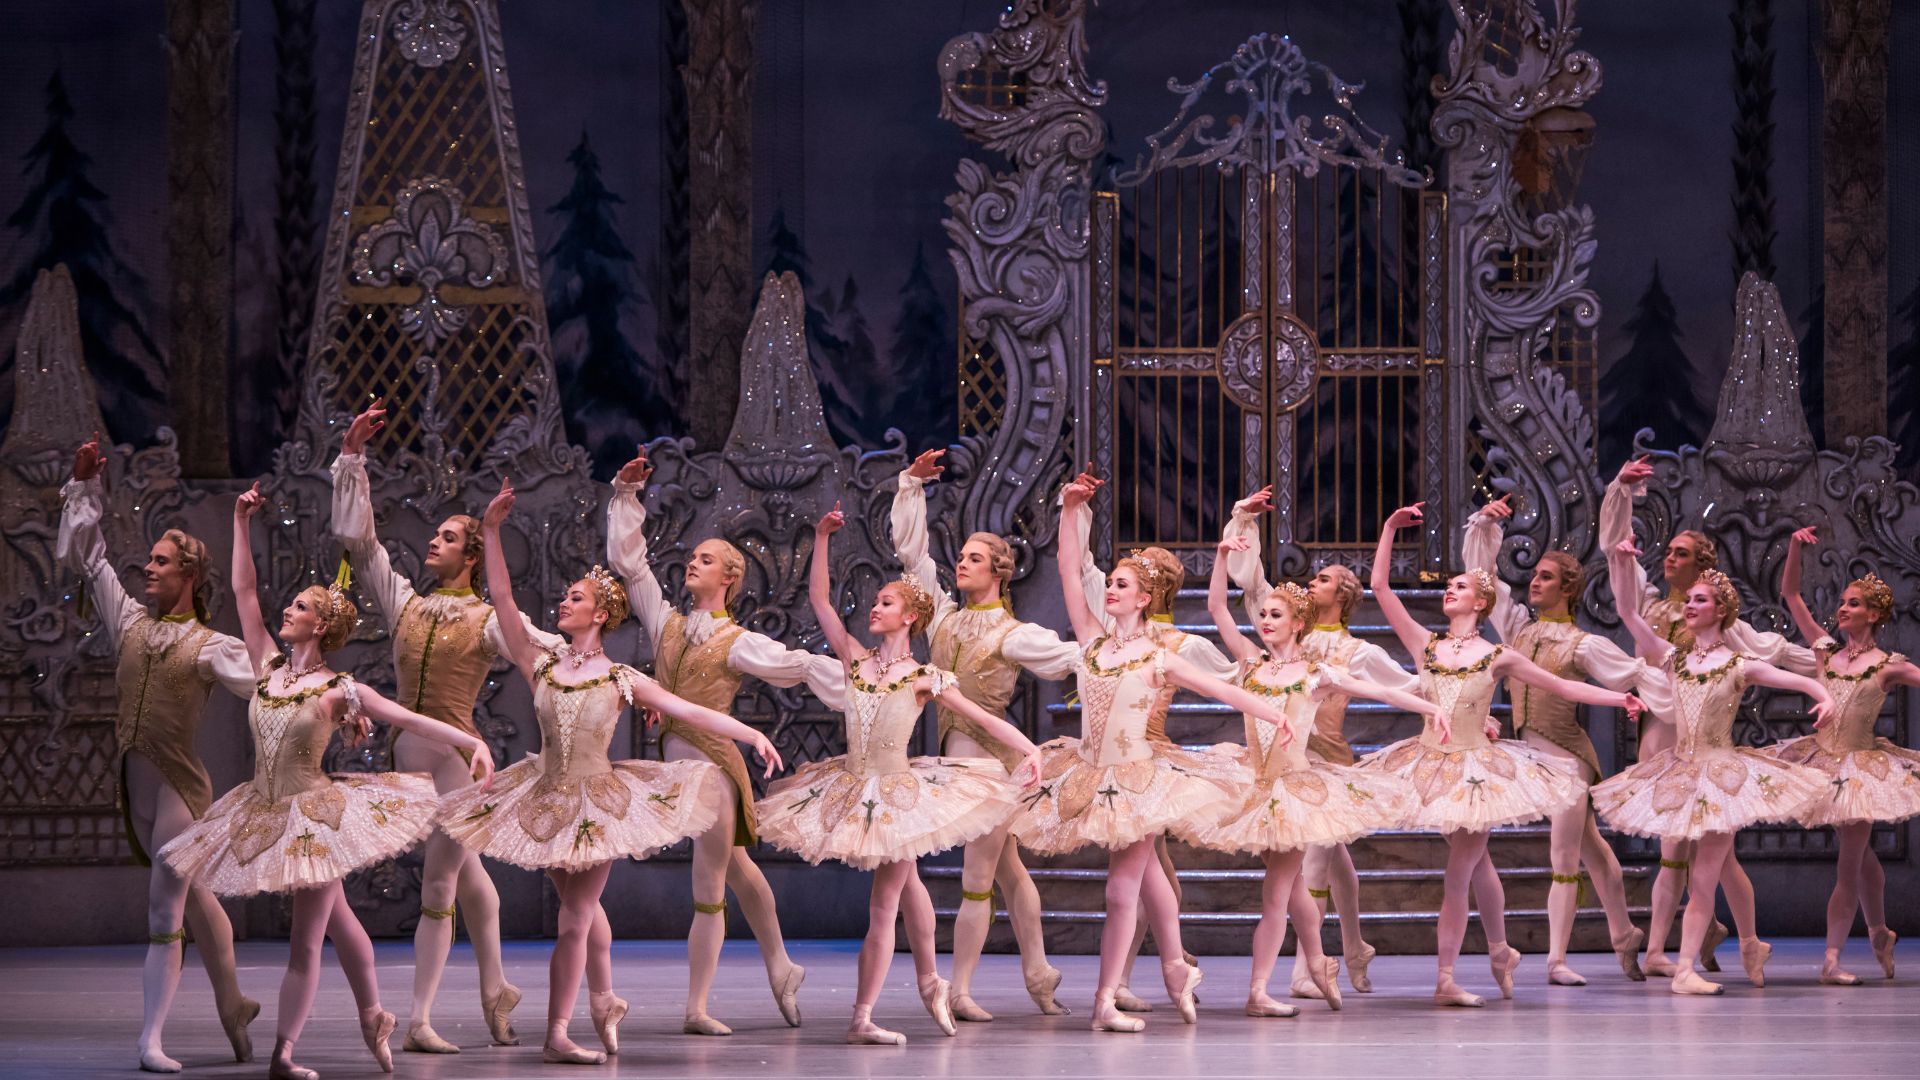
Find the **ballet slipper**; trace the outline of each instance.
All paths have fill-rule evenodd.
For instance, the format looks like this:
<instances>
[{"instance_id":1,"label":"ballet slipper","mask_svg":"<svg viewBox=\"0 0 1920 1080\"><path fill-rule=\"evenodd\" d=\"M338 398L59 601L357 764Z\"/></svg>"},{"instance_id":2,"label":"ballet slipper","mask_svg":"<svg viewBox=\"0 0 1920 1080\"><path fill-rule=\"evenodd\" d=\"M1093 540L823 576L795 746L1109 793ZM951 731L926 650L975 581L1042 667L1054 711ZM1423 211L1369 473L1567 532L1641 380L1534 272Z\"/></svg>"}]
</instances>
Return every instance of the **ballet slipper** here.
<instances>
[{"instance_id":1,"label":"ballet slipper","mask_svg":"<svg viewBox=\"0 0 1920 1080\"><path fill-rule=\"evenodd\" d=\"M1674 962L1663 955L1658 956L1648 955L1642 965L1644 975L1650 977L1669 978L1676 974L1678 967Z\"/></svg>"},{"instance_id":2,"label":"ballet slipper","mask_svg":"<svg viewBox=\"0 0 1920 1080\"><path fill-rule=\"evenodd\" d=\"M509 983L503 982L498 991L490 998L482 994L483 1018L495 1045L518 1045L520 1040L510 1022L509 1015L522 999L521 990Z\"/></svg>"},{"instance_id":3,"label":"ballet slipper","mask_svg":"<svg viewBox=\"0 0 1920 1080\"><path fill-rule=\"evenodd\" d=\"M165 1074L178 1073L184 1069L182 1063L169 1057L156 1047L140 1050L138 1067L140 1071Z\"/></svg>"},{"instance_id":4,"label":"ballet slipper","mask_svg":"<svg viewBox=\"0 0 1920 1080\"><path fill-rule=\"evenodd\" d=\"M1451 969L1443 969L1439 974L1433 999L1435 1005L1447 1007L1479 1008L1484 1006L1484 1000L1481 996L1464 991L1454 980Z\"/></svg>"},{"instance_id":5,"label":"ballet slipper","mask_svg":"<svg viewBox=\"0 0 1920 1080\"><path fill-rule=\"evenodd\" d=\"M729 1036L733 1033L730 1027L707 1014L701 1013L683 1018L683 1033L691 1035L712 1036Z\"/></svg>"},{"instance_id":6,"label":"ballet slipper","mask_svg":"<svg viewBox=\"0 0 1920 1080\"><path fill-rule=\"evenodd\" d=\"M367 1046L383 1072L391 1073L393 1069L391 1050L389 1041L398 1023L395 1015L376 1006L361 1012L360 1027Z\"/></svg>"},{"instance_id":7,"label":"ballet slipper","mask_svg":"<svg viewBox=\"0 0 1920 1080\"><path fill-rule=\"evenodd\" d=\"M801 965L789 963L787 975L776 983L771 984L778 1008L785 1022L791 1027L801 1027L801 1015L797 999L798 990L805 978L805 969Z\"/></svg>"},{"instance_id":8,"label":"ballet slipper","mask_svg":"<svg viewBox=\"0 0 1920 1080\"><path fill-rule=\"evenodd\" d=\"M415 1021L410 1023L402 1048L404 1052L439 1054L457 1054L461 1052L459 1047L440 1036L426 1023Z\"/></svg>"},{"instance_id":9,"label":"ballet slipper","mask_svg":"<svg viewBox=\"0 0 1920 1080\"><path fill-rule=\"evenodd\" d=\"M1632 981L1641 982L1646 981L1647 975L1642 970L1638 960L1640 950L1646 939L1646 931L1633 927L1620 937L1611 939L1610 943L1620 964L1623 974Z\"/></svg>"},{"instance_id":10,"label":"ballet slipper","mask_svg":"<svg viewBox=\"0 0 1920 1080\"><path fill-rule=\"evenodd\" d=\"M1899 936L1888 927L1883 926L1876 929L1870 929L1869 937L1873 953L1882 968L1885 978L1892 979L1895 974L1895 945Z\"/></svg>"},{"instance_id":11,"label":"ballet slipper","mask_svg":"<svg viewBox=\"0 0 1920 1080\"><path fill-rule=\"evenodd\" d=\"M1342 999L1338 984L1339 960L1334 957L1324 957L1319 967L1318 977L1313 979L1314 986L1332 1011L1339 1011L1342 1007ZM1313 971L1314 966L1309 962L1309 972Z\"/></svg>"},{"instance_id":12,"label":"ballet slipper","mask_svg":"<svg viewBox=\"0 0 1920 1080\"><path fill-rule=\"evenodd\" d=\"M1710 972L1719 972L1721 969L1715 953L1720 944L1724 942L1729 935L1728 928L1716 919L1709 927L1702 948L1700 959L1701 966Z\"/></svg>"},{"instance_id":13,"label":"ballet slipper","mask_svg":"<svg viewBox=\"0 0 1920 1080\"><path fill-rule=\"evenodd\" d=\"M1114 1005L1121 1011L1131 1013L1149 1013L1153 1011L1155 1006L1134 994L1126 984L1121 984L1114 990Z\"/></svg>"},{"instance_id":14,"label":"ballet slipper","mask_svg":"<svg viewBox=\"0 0 1920 1080\"><path fill-rule=\"evenodd\" d=\"M1861 980L1855 975L1840 968L1838 950L1828 950L1818 976L1818 982L1822 985L1851 986L1860 985Z\"/></svg>"},{"instance_id":15,"label":"ballet slipper","mask_svg":"<svg viewBox=\"0 0 1920 1080\"><path fill-rule=\"evenodd\" d=\"M1250 986L1245 1012L1248 1017L1260 1017L1289 1018L1298 1016L1299 1010L1294 1006L1276 1001L1269 994L1267 988L1264 984L1255 983Z\"/></svg>"},{"instance_id":16,"label":"ballet slipper","mask_svg":"<svg viewBox=\"0 0 1920 1080\"><path fill-rule=\"evenodd\" d=\"M1028 975L1024 978L1026 989L1033 1001L1044 1015L1069 1015L1071 1010L1057 999L1057 991L1063 979L1063 973L1058 969L1049 965L1036 977Z\"/></svg>"},{"instance_id":17,"label":"ballet slipper","mask_svg":"<svg viewBox=\"0 0 1920 1080\"><path fill-rule=\"evenodd\" d=\"M220 1022L229 1040L236 1062L250 1062L253 1058L253 1049L248 1027L261 1011L261 1005L256 1001L242 996L237 1010L231 1015L221 1014Z\"/></svg>"},{"instance_id":18,"label":"ballet slipper","mask_svg":"<svg viewBox=\"0 0 1920 1080\"><path fill-rule=\"evenodd\" d=\"M950 996L950 983L936 974L922 976L918 981L919 993L924 1006L944 1035L955 1036L956 1030Z\"/></svg>"},{"instance_id":19,"label":"ballet slipper","mask_svg":"<svg viewBox=\"0 0 1920 1080\"><path fill-rule=\"evenodd\" d=\"M1587 986L1587 980L1568 966L1564 959L1550 959L1547 964L1547 980L1550 985L1573 987Z\"/></svg>"},{"instance_id":20,"label":"ballet slipper","mask_svg":"<svg viewBox=\"0 0 1920 1080\"><path fill-rule=\"evenodd\" d=\"M855 1045L905 1045L907 1040L904 1034L882 1028L871 1021L871 1006L855 1006L852 1022L845 1035L845 1043Z\"/></svg>"},{"instance_id":21,"label":"ballet slipper","mask_svg":"<svg viewBox=\"0 0 1920 1080\"><path fill-rule=\"evenodd\" d=\"M548 1064L598 1065L605 1063L607 1057L604 1052L588 1050L579 1046L557 1047L550 1045L542 1045L542 1063Z\"/></svg>"},{"instance_id":22,"label":"ballet slipper","mask_svg":"<svg viewBox=\"0 0 1920 1080\"><path fill-rule=\"evenodd\" d=\"M1345 958L1348 981L1354 992L1365 994L1372 992L1372 985L1367 971L1377 952L1373 946L1363 943L1361 949L1353 955Z\"/></svg>"},{"instance_id":23,"label":"ballet slipper","mask_svg":"<svg viewBox=\"0 0 1920 1080\"><path fill-rule=\"evenodd\" d=\"M628 1002L615 995L611 990L589 993L590 1014L593 1024L607 1053L611 1055L618 1053L618 1025L627 1013L629 1008Z\"/></svg>"},{"instance_id":24,"label":"ballet slipper","mask_svg":"<svg viewBox=\"0 0 1920 1080\"><path fill-rule=\"evenodd\" d=\"M291 1051L293 1043L289 1040L278 1040L270 1060L268 1075L269 1080L319 1080L319 1075L316 1071L294 1064L291 1060Z\"/></svg>"},{"instance_id":25,"label":"ballet slipper","mask_svg":"<svg viewBox=\"0 0 1920 1080\"><path fill-rule=\"evenodd\" d=\"M1092 1012L1091 1030L1098 1032L1122 1032L1129 1033L1142 1031L1146 1025L1144 1021L1125 1015L1117 1005L1117 988L1109 989L1104 988L1097 991Z\"/></svg>"},{"instance_id":26,"label":"ballet slipper","mask_svg":"<svg viewBox=\"0 0 1920 1080\"><path fill-rule=\"evenodd\" d=\"M1725 990L1722 985L1706 980L1689 966L1680 966L1673 975L1670 988L1673 993L1684 995L1713 996L1722 994Z\"/></svg>"},{"instance_id":27,"label":"ballet slipper","mask_svg":"<svg viewBox=\"0 0 1920 1080\"><path fill-rule=\"evenodd\" d=\"M1318 983L1308 966L1298 969L1303 973L1291 981L1289 991L1291 997L1300 999L1319 1000L1325 997Z\"/></svg>"},{"instance_id":28,"label":"ballet slipper","mask_svg":"<svg viewBox=\"0 0 1920 1080\"><path fill-rule=\"evenodd\" d=\"M1765 987L1765 965L1772 951L1771 945L1756 938L1741 938L1739 945L1742 964L1751 983L1757 987Z\"/></svg>"},{"instance_id":29,"label":"ballet slipper","mask_svg":"<svg viewBox=\"0 0 1920 1080\"><path fill-rule=\"evenodd\" d=\"M1183 960L1169 964L1163 963L1163 977L1168 993L1184 1023L1191 1025L1197 1023L1197 998L1194 992L1202 980L1202 973L1198 967Z\"/></svg>"},{"instance_id":30,"label":"ballet slipper","mask_svg":"<svg viewBox=\"0 0 1920 1080\"><path fill-rule=\"evenodd\" d=\"M1518 950L1503 942L1499 946L1500 952L1495 952L1490 948L1490 967L1503 999L1512 999L1513 974L1521 964L1522 956Z\"/></svg>"},{"instance_id":31,"label":"ballet slipper","mask_svg":"<svg viewBox=\"0 0 1920 1080\"><path fill-rule=\"evenodd\" d=\"M980 1006L967 994L949 994L949 1005L955 1020L981 1023L992 1022L994 1018L992 1014Z\"/></svg>"}]
</instances>

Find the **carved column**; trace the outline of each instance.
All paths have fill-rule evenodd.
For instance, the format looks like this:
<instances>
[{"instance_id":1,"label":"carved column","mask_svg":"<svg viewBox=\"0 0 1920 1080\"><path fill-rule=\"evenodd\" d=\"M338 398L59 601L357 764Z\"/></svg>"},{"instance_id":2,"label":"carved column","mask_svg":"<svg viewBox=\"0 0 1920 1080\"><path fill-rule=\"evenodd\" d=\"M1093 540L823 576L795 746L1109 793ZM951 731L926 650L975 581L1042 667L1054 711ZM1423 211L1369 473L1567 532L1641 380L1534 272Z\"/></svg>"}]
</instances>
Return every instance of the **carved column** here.
<instances>
[{"instance_id":1,"label":"carved column","mask_svg":"<svg viewBox=\"0 0 1920 1080\"><path fill-rule=\"evenodd\" d=\"M231 89L236 37L233 0L168 0L164 43L168 57L168 215L165 235L169 277L169 394L173 427L180 432L182 472L191 477L223 477L229 474L227 391L231 328L234 132Z\"/></svg>"},{"instance_id":2,"label":"carved column","mask_svg":"<svg viewBox=\"0 0 1920 1080\"><path fill-rule=\"evenodd\" d=\"M758 0L714 0L687 4L688 62L683 72L687 89L690 151L688 206L692 232L689 256L692 371L700 373L690 384L690 430L698 446L718 447L731 428L739 389L741 344L749 322L752 279L752 174L751 163L753 68L752 35Z\"/></svg>"},{"instance_id":3,"label":"carved column","mask_svg":"<svg viewBox=\"0 0 1920 1080\"><path fill-rule=\"evenodd\" d=\"M1887 180L1886 147L1890 0L1824 0L1821 59L1825 99L1822 139L1824 226L1826 437L1830 446L1842 446L1846 438L1886 434Z\"/></svg>"}]
</instances>

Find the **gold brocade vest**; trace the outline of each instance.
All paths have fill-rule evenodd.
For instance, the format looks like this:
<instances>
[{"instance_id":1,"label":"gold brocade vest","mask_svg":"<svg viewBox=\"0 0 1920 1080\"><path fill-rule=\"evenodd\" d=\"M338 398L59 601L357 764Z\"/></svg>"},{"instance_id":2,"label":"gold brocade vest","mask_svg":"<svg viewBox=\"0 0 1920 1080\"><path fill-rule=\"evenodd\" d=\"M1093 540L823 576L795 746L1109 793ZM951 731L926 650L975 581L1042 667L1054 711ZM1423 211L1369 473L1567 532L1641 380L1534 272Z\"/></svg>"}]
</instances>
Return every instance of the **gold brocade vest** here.
<instances>
[{"instance_id":1,"label":"gold brocade vest","mask_svg":"<svg viewBox=\"0 0 1920 1080\"><path fill-rule=\"evenodd\" d=\"M1345 714L1350 702L1349 696L1336 692L1329 694L1316 705L1312 730L1308 735L1307 750L1320 759L1337 765L1354 765L1356 756L1344 733ZM1322 646L1321 641L1326 635L1310 633L1305 638L1304 656L1312 663L1333 667L1342 674L1347 674L1354 655L1364 642L1344 632L1336 638L1334 644Z\"/></svg>"},{"instance_id":2,"label":"gold brocade vest","mask_svg":"<svg viewBox=\"0 0 1920 1080\"><path fill-rule=\"evenodd\" d=\"M119 704L115 730L122 804L125 808L125 754L136 751L156 767L168 785L176 791L196 819L202 815L212 803L211 780L195 749L195 738L213 684L199 675L198 655L214 631L196 623L170 645L155 648L151 639L165 622L145 616L131 626L122 642L116 673ZM149 862L129 823L127 834L136 857L144 866Z\"/></svg>"},{"instance_id":3,"label":"gold brocade vest","mask_svg":"<svg viewBox=\"0 0 1920 1080\"><path fill-rule=\"evenodd\" d=\"M494 659L483 630L493 607L477 599L450 612L444 603L429 603L417 596L407 602L394 628L397 699L401 705L479 737L472 715Z\"/></svg>"},{"instance_id":4,"label":"gold brocade vest","mask_svg":"<svg viewBox=\"0 0 1920 1080\"><path fill-rule=\"evenodd\" d=\"M1001 645L1018 622L1010 614L982 632L962 639L956 628L960 623L956 615L948 615L934 635L930 652L934 666L954 673L961 694L990 714L1003 719L1018 683L1019 667L1001 655ZM1010 771L1018 767L1023 755L981 730L978 725L943 706L936 707L942 750L950 733L957 730L990 753Z\"/></svg>"},{"instance_id":5,"label":"gold brocade vest","mask_svg":"<svg viewBox=\"0 0 1920 1080\"><path fill-rule=\"evenodd\" d=\"M685 634L686 617L676 610L668 616L655 651L655 678L663 688L695 704L730 714L743 677L729 665L729 656L734 643L746 631L730 621L698 645L690 644ZM686 741L726 773L736 792L735 846L747 846L756 842L757 830L751 776L739 747L732 740L691 727L671 716L663 716L660 737L663 754L667 735Z\"/></svg>"},{"instance_id":6,"label":"gold brocade vest","mask_svg":"<svg viewBox=\"0 0 1920 1080\"><path fill-rule=\"evenodd\" d=\"M1682 615L1684 598L1670 594L1666 597L1648 601L1643 605L1642 616L1655 633L1675 646L1676 651L1683 655L1693 647L1694 642L1692 632L1686 628Z\"/></svg>"},{"instance_id":7,"label":"gold brocade vest","mask_svg":"<svg viewBox=\"0 0 1920 1080\"><path fill-rule=\"evenodd\" d=\"M1579 718L1575 702L1515 680L1509 680L1515 734L1530 731L1574 755L1588 771L1587 781L1596 782L1602 777L1596 751ZM1585 634L1569 625L1538 620L1526 624L1512 642L1514 649L1551 674L1574 681L1585 681L1589 675L1578 662L1577 649Z\"/></svg>"}]
</instances>

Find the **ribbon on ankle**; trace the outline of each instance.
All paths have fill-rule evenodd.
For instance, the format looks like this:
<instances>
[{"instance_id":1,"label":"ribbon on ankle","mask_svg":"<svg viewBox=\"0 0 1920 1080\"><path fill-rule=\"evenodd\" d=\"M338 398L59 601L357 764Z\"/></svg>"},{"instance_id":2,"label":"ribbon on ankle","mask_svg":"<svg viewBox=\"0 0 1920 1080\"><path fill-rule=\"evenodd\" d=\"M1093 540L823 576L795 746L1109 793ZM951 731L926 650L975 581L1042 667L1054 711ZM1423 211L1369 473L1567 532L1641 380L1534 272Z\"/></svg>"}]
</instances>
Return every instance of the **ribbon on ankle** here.
<instances>
[{"instance_id":1,"label":"ribbon on ankle","mask_svg":"<svg viewBox=\"0 0 1920 1080\"><path fill-rule=\"evenodd\" d=\"M457 902L444 909L439 909L427 906L423 904L420 909L421 914L427 918L438 920L445 920L453 918L456 913L457 907Z\"/></svg>"},{"instance_id":2,"label":"ribbon on ankle","mask_svg":"<svg viewBox=\"0 0 1920 1080\"><path fill-rule=\"evenodd\" d=\"M1558 872L1551 872L1550 877L1552 882L1556 884L1572 884L1577 886L1576 899L1576 906L1586 903L1590 895L1587 876L1584 872L1572 874L1562 874Z\"/></svg>"},{"instance_id":3,"label":"ribbon on ankle","mask_svg":"<svg viewBox=\"0 0 1920 1080\"><path fill-rule=\"evenodd\" d=\"M727 903L724 898L716 903L703 903L696 900L693 904L694 911L700 914L723 914L727 908Z\"/></svg>"},{"instance_id":4,"label":"ribbon on ankle","mask_svg":"<svg viewBox=\"0 0 1920 1080\"><path fill-rule=\"evenodd\" d=\"M993 898L993 891L991 885L988 890L981 892L973 892L962 889L962 897L964 901L983 902L991 902Z\"/></svg>"},{"instance_id":5,"label":"ribbon on ankle","mask_svg":"<svg viewBox=\"0 0 1920 1080\"><path fill-rule=\"evenodd\" d=\"M1331 895L1330 887L1326 889L1318 889L1310 888L1307 890L1310 896L1316 899L1329 899Z\"/></svg>"},{"instance_id":6,"label":"ribbon on ankle","mask_svg":"<svg viewBox=\"0 0 1920 1080\"><path fill-rule=\"evenodd\" d=\"M184 941L186 937L186 929L182 927L171 932L161 933L150 933L149 940L151 944L160 945L165 945Z\"/></svg>"}]
</instances>

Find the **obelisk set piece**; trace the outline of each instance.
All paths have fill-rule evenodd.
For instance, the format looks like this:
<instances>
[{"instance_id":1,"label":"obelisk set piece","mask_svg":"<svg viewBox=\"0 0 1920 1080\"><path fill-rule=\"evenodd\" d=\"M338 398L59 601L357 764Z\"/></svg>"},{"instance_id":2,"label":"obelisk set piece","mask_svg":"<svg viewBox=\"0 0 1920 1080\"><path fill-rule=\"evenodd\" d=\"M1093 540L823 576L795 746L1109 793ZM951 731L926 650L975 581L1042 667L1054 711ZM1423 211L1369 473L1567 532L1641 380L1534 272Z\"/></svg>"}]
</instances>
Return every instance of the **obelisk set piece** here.
<instances>
[{"instance_id":1,"label":"obelisk set piece","mask_svg":"<svg viewBox=\"0 0 1920 1080\"><path fill-rule=\"evenodd\" d=\"M896 913L906 930L923 1004L942 1033L994 1018L971 997L997 884L1010 915L1027 991L1043 1014L1066 1014L1041 936L1039 895L1019 853L1109 852L1093 1030L1141 1031L1130 973L1146 931L1154 933L1166 990L1184 1022L1195 1023L1199 969L1180 944L1180 898L1166 840L1261 858L1265 873L1246 1013L1295 1016L1268 988L1290 917L1300 946L1287 993L1340 1008L1339 961L1320 952L1324 903L1337 907L1349 987L1371 991L1349 842L1388 829L1435 831L1447 844L1435 1004L1481 1006L1454 978L1472 896L1482 918L1495 985L1509 998L1521 955L1506 941L1502 884L1487 852L1493 828L1545 818L1551 821L1550 982L1582 985L1566 958L1583 864L1600 898L1625 976L1668 975L1675 993L1720 993L1695 967L1713 962L1715 891L1727 892L1748 977L1761 984L1768 947L1753 934L1754 891L1731 853L1734 832L1762 820L1836 827L1841 850L1822 983L1858 983L1838 962L1857 905L1886 976L1894 971L1878 864L1866 844L1872 822L1920 815L1920 755L1873 737L1873 723L1892 684L1920 685L1920 670L1872 640L1893 610L1888 588L1871 574L1848 587L1828 637L1797 595L1800 554L1813 532L1795 533L1782 586L1809 650L1738 621L1739 592L1713 568L1711 540L1682 532L1668 545L1665 598L1648 591L1630 538L1631 490L1650 470L1630 462L1607 494L1601 529L1637 657L1572 625L1582 567L1558 552L1540 558L1523 607L1493 572L1506 499L1474 515L1441 603L1447 629L1433 634L1410 616L1387 580L1396 531L1422 520L1417 505L1389 517L1373 565L1372 592L1418 672L1347 632L1362 586L1347 568L1330 564L1305 584L1267 584L1253 538L1267 491L1235 505L1207 593L1223 649L1170 625L1184 570L1168 550L1144 548L1100 572L1087 548L1097 478L1084 473L1064 488L1058 554L1072 641L1011 613L1012 547L993 533L969 535L954 566L957 600L937 589L923 488L943 471L935 449L900 475L890 526L905 574L878 590L862 640L832 602L828 545L844 521L837 507L816 524L808 596L831 653L798 651L730 621L746 560L725 538L702 540L685 562L686 612L669 604L649 562L639 493L651 470L640 454L617 475L607 512L608 560L567 587L550 634L517 608L498 531L515 505L507 482L480 517L450 516L426 546L424 587L396 575L375 533L364 454L385 413L377 403L353 421L335 466L332 526L395 642L396 701L326 666L360 617L342 579L293 596L274 637L261 611L249 534L264 498L257 484L235 503L232 578L242 637L212 631L202 603L211 572L204 543L170 529L150 549L143 603L127 596L103 548L98 443L78 451L59 536L60 555L85 576L119 656L119 779L137 854L153 853L140 1067L178 1072L161 1039L191 925L236 1059L249 1060L256 1004L239 993L229 925L212 895L290 894L293 919L269 1076L313 1077L291 1057L317 990L322 941L333 940L374 1058L389 1072L396 1018L381 1006L370 943L341 889L348 872L426 845L405 1051L460 1053L431 1023L457 914L473 940L484 1022L495 1044L517 1044L487 858L547 873L559 900L542 1060L594 1064L617 1052L621 1017L602 895L613 862L693 840L687 1034L729 1035L708 1009L731 889L757 940L779 1014L798 1027L803 969L786 954L772 890L748 854L756 842L874 874L848 1043L905 1043L872 1016L894 952ZM810 691L845 717L846 754L800 767L754 800L744 743L771 777L783 763L764 735L727 714L746 677ZM472 715L495 657L507 658L531 686L541 749L498 771ZM216 682L248 700L255 776L216 801L193 747L200 714ZM1749 684L1803 694L1814 703L1815 735L1760 750L1732 746L1732 717ZM1077 682L1081 733L1036 746L1003 717L1020 672ZM1191 750L1169 740L1164 723L1176 688L1211 697L1245 713L1245 742ZM1630 923L1619 866L1596 826L1661 839L1650 935ZM937 971L934 910L915 860L956 846L964 850L950 982ZM1574 710L1577 703L1620 707L1642 722L1640 762L1608 780ZM1423 716L1422 733L1356 760L1341 725L1355 696ZM394 773L325 773L329 739L367 740L377 721L391 730ZM609 759L615 722L628 706L659 725L663 762ZM602 637L633 613L653 646L651 677L607 657ZM941 755L908 756L926 703L937 706ZM568 1035L583 974L599 1050ZM1501 679L1510 682L1515 739L1504 739L1488 708ZM1228 602L1230 578L1242 588L1255 636L1246 636ZM1689 895L1677 960L1664 951L1682 893Z\"/></svg>"}]
</instances>

